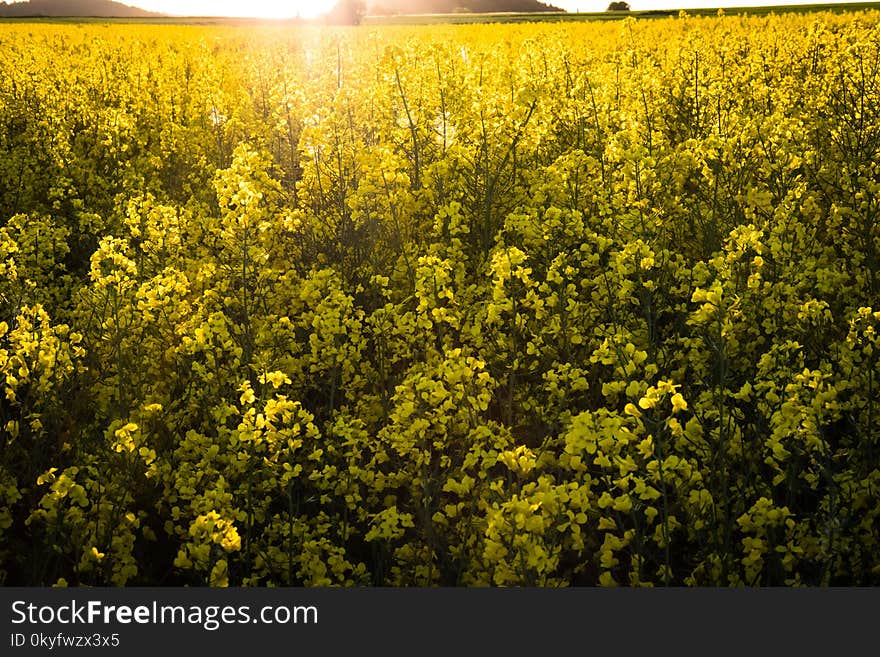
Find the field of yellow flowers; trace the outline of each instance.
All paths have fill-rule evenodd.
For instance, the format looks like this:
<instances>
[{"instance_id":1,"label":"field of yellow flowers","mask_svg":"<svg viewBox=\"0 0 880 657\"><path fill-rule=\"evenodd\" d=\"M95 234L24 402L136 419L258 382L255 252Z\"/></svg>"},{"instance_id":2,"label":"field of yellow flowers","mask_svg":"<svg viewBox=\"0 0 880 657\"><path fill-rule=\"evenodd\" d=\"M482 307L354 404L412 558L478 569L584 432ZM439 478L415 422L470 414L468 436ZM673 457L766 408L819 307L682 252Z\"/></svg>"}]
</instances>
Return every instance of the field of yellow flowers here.
<instances>
[{"instance_id":1,"label":"field of yellow flowers","mask_svg":"<svg viewBox=\"0 0 880 657\"><path fill-rule=\"evenodd\" d=\"M5 585L771 586L880 585L880 13L867 12L535 25L325 28L6 24L0 30L0 580Z\"/></svg>"}]
</instances>

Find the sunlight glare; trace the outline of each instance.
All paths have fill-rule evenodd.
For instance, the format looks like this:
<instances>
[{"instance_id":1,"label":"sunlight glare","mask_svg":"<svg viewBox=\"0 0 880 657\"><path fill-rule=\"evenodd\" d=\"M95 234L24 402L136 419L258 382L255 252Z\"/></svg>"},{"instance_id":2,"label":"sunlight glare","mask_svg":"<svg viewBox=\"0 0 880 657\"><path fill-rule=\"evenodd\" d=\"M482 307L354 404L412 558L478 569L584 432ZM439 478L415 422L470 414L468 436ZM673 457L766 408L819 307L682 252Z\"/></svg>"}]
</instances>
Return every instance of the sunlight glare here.
<instances>
[{"instance_id":1,"label":"sunlight glare","mask_svg":"<svg viewBox=\"0 0 880 657\"><path fill-rule=\"evenodd\" d=\"M135 5L148 10L179 16L212 16L245 17L271 19L292 18L298 16L304 18L313 18L329 11L334 4L334 0L249 0L245 2L238 0L129 0L127 4Z\"/></svg>"}]
</instances>

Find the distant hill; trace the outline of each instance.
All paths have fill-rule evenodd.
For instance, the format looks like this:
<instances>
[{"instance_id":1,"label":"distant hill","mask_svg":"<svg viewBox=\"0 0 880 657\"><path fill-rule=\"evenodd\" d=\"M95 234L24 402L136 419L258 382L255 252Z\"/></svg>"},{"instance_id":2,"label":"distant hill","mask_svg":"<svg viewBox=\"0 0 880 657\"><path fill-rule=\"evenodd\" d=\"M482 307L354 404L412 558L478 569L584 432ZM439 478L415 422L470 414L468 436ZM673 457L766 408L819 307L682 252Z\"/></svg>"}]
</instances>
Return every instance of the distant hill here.
<instances>
[{"instance_id":1,"label":"distant hill","mask_svg":"<svg viewBox=\"0 0 880 657\"><path fill-rule=\"evenodd\" d=\"M560 8L535 0L368 0L366 4L368 14L383 15L441 14L465 12L474 13L509 12L564 12ZM164 15L110 0L30 0L22 2L7 2L3 0L0 3L0 17L95 17L118 18L159 17Z\"/></svg>"},{"instance_id":2,"label":"distant hill","mask_svg":"<svg viewBox=\"0 0 880 657\"><path fill-rule=\"evenodd\" d=\"M155 17L163 15L109 0L30 0L26 2L0 3L0 17L93 17L122 18Z\"/></svg>"},{"instance_id":3,"label":"distant hill","mask_svg":"<svg viewBox=\"0 0 880 657\"><path fill-rule=\"evenodd\" d=\"M534 0L375 0L366 3L367 7L367 13L372 15L441 14L464 12L481 13L504 12L564 12L560 8Z\"/></svg>"}]
</instances>

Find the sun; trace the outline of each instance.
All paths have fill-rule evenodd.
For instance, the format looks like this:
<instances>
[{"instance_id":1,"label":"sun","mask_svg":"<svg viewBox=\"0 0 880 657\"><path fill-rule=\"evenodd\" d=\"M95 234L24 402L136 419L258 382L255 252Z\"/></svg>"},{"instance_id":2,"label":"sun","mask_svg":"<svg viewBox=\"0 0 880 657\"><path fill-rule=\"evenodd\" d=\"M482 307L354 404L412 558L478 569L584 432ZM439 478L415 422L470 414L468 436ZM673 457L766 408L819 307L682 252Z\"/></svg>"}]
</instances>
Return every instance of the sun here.
<instances>
[{"instance_id":1,"label":"sun","mask_svg":"<svg viewBox=\"0 0 880 657\"><path fill-rule=\"evenodd\" d=\"M333 0L168 0L131 0L125 4L135 5L148 10L179 16L215 16L244 17L270 19L280 19L296 17L313 18L329 11L335 3Z\"/></svg>"}]
</instances>

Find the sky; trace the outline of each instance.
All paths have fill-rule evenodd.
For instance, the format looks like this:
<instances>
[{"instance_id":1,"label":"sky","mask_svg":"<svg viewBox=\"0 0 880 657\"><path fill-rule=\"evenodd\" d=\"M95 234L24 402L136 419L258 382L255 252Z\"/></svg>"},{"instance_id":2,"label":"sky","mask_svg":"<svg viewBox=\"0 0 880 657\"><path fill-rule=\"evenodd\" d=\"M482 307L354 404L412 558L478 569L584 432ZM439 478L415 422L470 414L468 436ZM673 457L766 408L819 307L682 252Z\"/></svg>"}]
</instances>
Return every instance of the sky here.
<instances>
[{"instance_id":1,"label":"sky","mask_svg":"<svg viewBox=\"0 0 880 657\"><path fill-rule=\"evenodd\" d=\"M335 4L335 0L117 0L123 3L152 11L174 15L197 16L220 16L274 18L288 18L298 16L309 18L325 13Z\"/></svg>"},{"instance_id":2,"label":"sky","mask_svg":"<svg viewBox=\"0 0 880 657\"><path fill-rule=\"evenodd\" d=\"M284 18L299 16L309 18L325 13L331 8L336 0L118 0L126 4L133 5L149 10L173 15L192 16L228 16L239 17ZM755 6L779 4L810 4L824 0L628 0L633 10L669 9L728 6ZM590 12L603 11L607 8L609 0L543 0L568 11L581 11Z\"/></svg>"}]
</instances>

